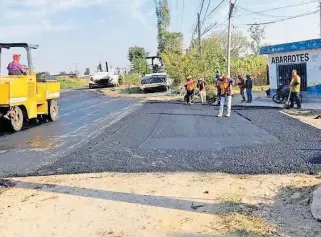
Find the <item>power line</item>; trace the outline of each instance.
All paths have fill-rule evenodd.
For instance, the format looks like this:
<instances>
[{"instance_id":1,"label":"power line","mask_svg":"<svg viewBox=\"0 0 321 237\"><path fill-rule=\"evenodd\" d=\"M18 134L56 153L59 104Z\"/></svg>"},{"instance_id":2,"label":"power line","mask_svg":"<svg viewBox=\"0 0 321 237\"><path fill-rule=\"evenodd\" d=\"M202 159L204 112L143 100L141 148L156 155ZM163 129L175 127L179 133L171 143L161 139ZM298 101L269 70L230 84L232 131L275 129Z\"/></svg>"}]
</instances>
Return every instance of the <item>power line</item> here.
<instances>
[{"instance_id":1,"label":"power line","mask_svg":"<svg viewBox=\"0 0 321 237\"><path fill-rule=\"evenodd\" d=\"M258 25L266 25L275 23L284 21L294 19L301 17L312 15L317 13L321 10L317 10L315 11L306 13L287 18L274 21L264 22L258 23L244 24L249 26Z\"/></svg>"},{"instance_id":2,"label":"power line","mask_svg":"<svg viewBox=\"0 0 321 237\"><path fill-rule=\"evenodd\" d=\"M205 0L201 0L202 2L201 3L201 7L199 13L201 16L202 12L204 5Z\"/></svg>"},{"instance_id":3,"label":"power line","mask_svg":"<svg viewBox=\"0 0 321 237\"><path fill-rule=\"evenodd\" d=\"M226 0L222 0L208 15L207 13L207 16L203 17L206 19L218 9Z\"/></svg>"},{"instance_id":4,"label":"power line","mask_svg":"<svg viewBox=\"0 0 321 237\"><path fill-rule=\"evenodd\" d=\"M262 12L253 11L242 7L237 7L237 9L241 9L251 13L254 14L262 15L265 16L272 17L285 18L290 16L281 16L266 14Z\"/></svg>"},{"instance_id":5,"label":"power line","mask_svg":"<svg viewBox=\"0 0 321 237\"><path fill-rule=\"evenodd\" d=\"M207 5L206 10L202 21L202 25L204 23L206 15L207 15L210 5L212 1L213 0L209 0Z\"/></svg>"},{"instance_id":6,"label":"power line","mask_svg":"<svg viewBox=\"0 0 321 237\"><path fill-rule=\"evenodd\" d=\"M234 17L238 17L250 15L254 14L267 12L277 10L289 8L301 6L310 4L320 2L320 0L314 0L312 1L311 1L303 3L289 5L283 6L278 7L264 10L256 12L254 12L247 14L243 14L237 15Z\"/></svg>"}]
</instances>

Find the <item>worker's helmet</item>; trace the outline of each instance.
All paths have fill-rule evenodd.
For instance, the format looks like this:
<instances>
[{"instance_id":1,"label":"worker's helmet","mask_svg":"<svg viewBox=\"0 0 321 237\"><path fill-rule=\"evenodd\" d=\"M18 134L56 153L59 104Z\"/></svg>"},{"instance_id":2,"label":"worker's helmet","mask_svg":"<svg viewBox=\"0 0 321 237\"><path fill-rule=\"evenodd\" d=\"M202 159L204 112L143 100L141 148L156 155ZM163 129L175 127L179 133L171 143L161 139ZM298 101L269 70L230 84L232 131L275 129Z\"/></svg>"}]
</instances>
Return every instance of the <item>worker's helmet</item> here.
<instances>
[{"instance_id":1,"label":"worker's helmet","mask_svg":"<svg viewBox=\"0 0 321 237\"><path fill-rule=\"evenodd\" d=\"M20 54L13 54L13 60L19 60L21 56Z\"/></svg>"},{"instance_id":2,"label":"worker's helmet","mask_svg":"<svg viewBox=\"0 0 321 237\"><path fill-rule=\"evenodd\" d=\"M222 77L221 76L221 74L220 73L216 73L216 78Z\"/></svg>"}]
</instances>

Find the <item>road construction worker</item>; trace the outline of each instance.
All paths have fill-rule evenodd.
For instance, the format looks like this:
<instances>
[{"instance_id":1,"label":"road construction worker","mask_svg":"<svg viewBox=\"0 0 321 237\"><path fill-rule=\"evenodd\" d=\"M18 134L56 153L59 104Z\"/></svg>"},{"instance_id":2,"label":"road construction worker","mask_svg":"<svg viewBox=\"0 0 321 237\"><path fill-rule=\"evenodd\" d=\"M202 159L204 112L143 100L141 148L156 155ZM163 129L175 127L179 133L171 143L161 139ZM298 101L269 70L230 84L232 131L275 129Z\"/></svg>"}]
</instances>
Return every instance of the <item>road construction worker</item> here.
<instances>
[{"instance_id":1,"label":"road construction worker","mask_svg":"<svg viewBox=\"0 0 321 237\"><path fill-rule=\"evenodd\" d=\"M194 94L195 84L194 86L194 81L193 81L191 76L188 76L186 79L185 83L184 81L184 85L186 88L186 92L185 99L186 103L190 105L192 97Z\"/></svg>"},{"instance_id":2,"label":"road construction worker","mask_svg":"<svg viewBox=\"0 0 321 237\"><path fill-rule=\"evenodd\" d=\"M296 70L293 70L292 73L292 79L290 83L291 92L290 97L290 108L294 108L294 101L297 105L297 108L300 109L301 107L300 90L301 83L301 79L299 75L298 75Z\"/></svg>"},{"instance_id":3,"label":"road construction worker","mask_svg":"<svg viewBox=\"0 0 321 237\"><path fill-rule=\"evenodd\" d=\"M8 73L8 75L26 75L26 70L20 63L20 59L21 55L19 54L14 54L13 57L13 61L9 63L7 67Z\"/></svg>"},{"instance_id":4,"label":"road construction worker","mask_svg":"<svg viewBox=\"0 0 321 237\"><path fill-rule=\"evenodd\" d=\"M240 90L240 94L242 97L242 102L245 102L246 101L245 94L245 82L244 78L240 75L238 75L238 81L237 85L239 86Z\"/></svg>"},{"instance_id":5,"label":"road construction worker","mask_svg":"<svg viewBox=\"0 0 321 237\"><path fill-rule=\"evenodd\" d=\"M201 99L201 101L203 105L206 104L206 83L204 79L205 78L200 78L198 81L197 87L198 87Z\"/></svg>"},{"instance_id":6,"label":"road construction worker","mask_svg":"<svg viewBox=\"0 0 321 237\"><path fill-rule=\"evenodd\" d=\"M216 73L216 77L215 86L216 87L217 95L218 105L220 105L221 97L221 91L220 84L222 83L223 79L220 73Z\"/></svg>"},{"instance_id":7,"label":"road construction worker","mask_svg":"<svg viewBox=\"0 0 321 237\"><path fill-rule=\"evenodd\" d=\"M218 117L222 117L223 116L225 101L227 105L227 112L226 117L230 117L231 113L232 97L232 90L233 80L229 79L227 76L223 76L223 81L219 84L220 90L220 98L221 96L220 107Z\"/></svg>"},{"instance_id":8,"label":"road construction worker","mask_svg":"<svg viewBox=\"0 0 321 237\"><path fill-rule=\"evenodd\" d=\"M253 80L250 75L246 75L246 80L245 85L247 96L247 103L252 103L252 92L253 84Z\"/></svg>"}]
</instances>

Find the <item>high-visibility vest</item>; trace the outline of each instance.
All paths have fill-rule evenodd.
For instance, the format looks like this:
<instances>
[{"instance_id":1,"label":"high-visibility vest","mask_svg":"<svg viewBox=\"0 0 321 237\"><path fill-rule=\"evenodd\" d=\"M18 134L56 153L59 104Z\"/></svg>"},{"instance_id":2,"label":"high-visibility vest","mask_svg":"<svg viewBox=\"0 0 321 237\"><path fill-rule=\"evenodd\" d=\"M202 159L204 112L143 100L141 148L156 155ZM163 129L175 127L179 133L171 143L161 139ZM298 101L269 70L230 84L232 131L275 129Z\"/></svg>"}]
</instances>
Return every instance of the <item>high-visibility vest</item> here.
<instances>
[{"instance_id":1,"label":"high-visibility vest","mask_svg":"<svg viewBox=\"0 0 321 237\"><path fill-rule=\"evenodd\" d=\"M229 80L223 80L225 81L221 82L220 86L219 84L221 90L221 94L223 95L227 93L230 93L230 85L231 87L230 83L231 84Z\"/></svg>"},{"instance_id":2,"label":"high-visibility vest","mask_svg":"<svg viewBox=\"0 0 321 237\"><path fill-rule=\"evenodd\" d=\"M186 86L187 90L192 91L190 90L194 90L194 81L192 80L188 81L187 82L187 88Z\"/></svg>"},{"instance_id":3,"label":"high-visibility vest","mask_svg":"<svg viewBox=\"0 0 321 237\"><path fill-rule=\"evenodd\" d=\"M292 85L291 92L300 92L301 80L300 76L297 75L296 77L292 78L291 83ZM297 84L295 85L292 84Z\"/></svg>"}]
</instances>

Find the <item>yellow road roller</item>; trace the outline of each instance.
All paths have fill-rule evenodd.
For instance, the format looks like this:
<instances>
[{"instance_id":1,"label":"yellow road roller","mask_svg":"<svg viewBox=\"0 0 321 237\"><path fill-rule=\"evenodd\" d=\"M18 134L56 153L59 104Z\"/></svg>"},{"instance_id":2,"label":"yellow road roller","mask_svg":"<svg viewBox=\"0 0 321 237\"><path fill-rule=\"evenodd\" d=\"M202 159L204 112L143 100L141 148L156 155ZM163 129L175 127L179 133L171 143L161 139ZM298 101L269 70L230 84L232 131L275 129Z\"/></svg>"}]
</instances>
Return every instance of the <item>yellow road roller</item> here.
<instances>
[{"instance_id":1,"label":"yellow road roller","mask_svg":"<svg viewBox=\"0 0 321 237\"><path fill-rule=\"evenodd\" d=\"M22 129L24 124L37 119L44 119L52 121L56 121L58 118L58 104L57 100L60 96L60 83L55 78L43 76L36 73L33 67L32 58L32 50L38 49L39 46L26 43L0 43L0 117L2 121L8 121L0 124L8 124L13 131L18 131ZM1 65L2 53L7 49L11 49L13 48L24 48L26 51L28 65L23 67L23 71L19 73L19 70L15 73L9 71L10 67L14 68L16 65L14 61L8 65L8 72L5 76L1 72ZM14 57L17 56L15 53Z\"/></svg>"}]
</instances>

